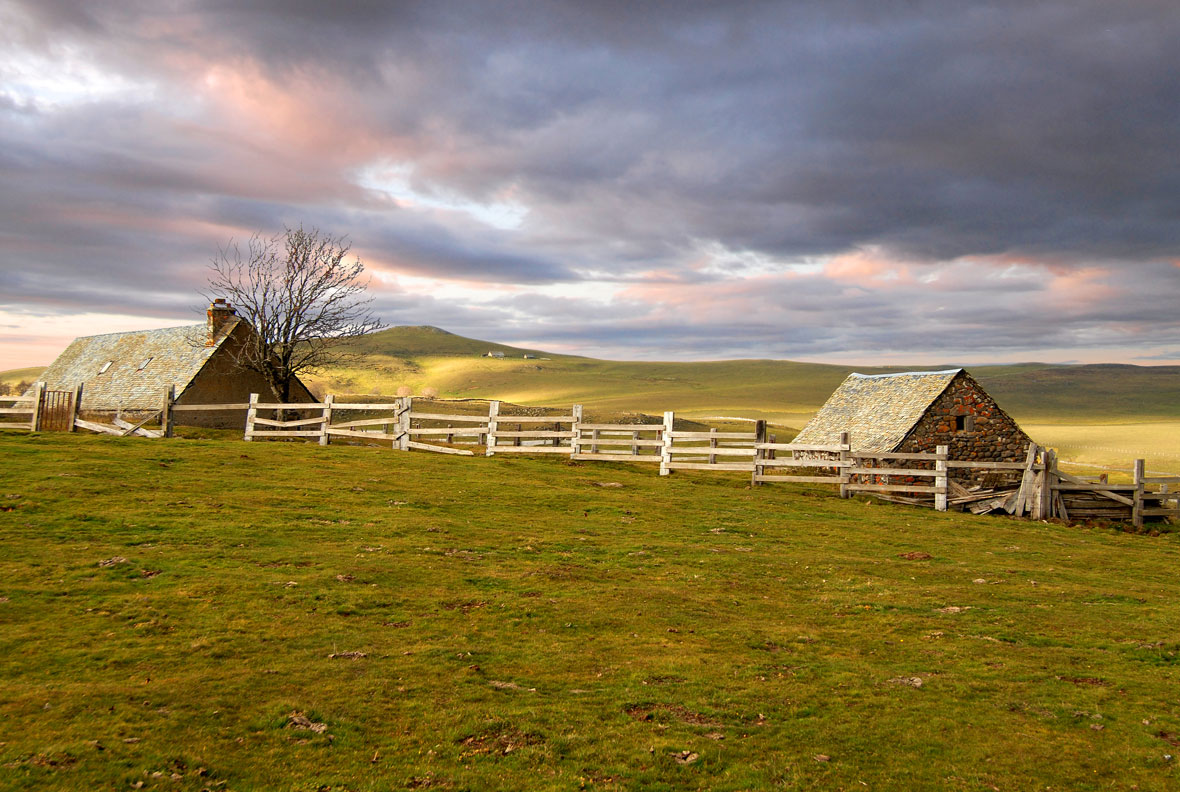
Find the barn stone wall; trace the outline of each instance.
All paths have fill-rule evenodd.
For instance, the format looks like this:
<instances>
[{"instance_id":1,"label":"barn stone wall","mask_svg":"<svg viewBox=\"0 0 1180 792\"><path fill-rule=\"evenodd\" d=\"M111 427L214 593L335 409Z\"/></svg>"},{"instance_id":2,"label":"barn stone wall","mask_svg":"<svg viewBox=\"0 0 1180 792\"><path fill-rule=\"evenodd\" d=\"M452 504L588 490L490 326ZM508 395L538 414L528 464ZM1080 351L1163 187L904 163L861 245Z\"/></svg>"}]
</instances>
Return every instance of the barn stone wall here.
<instances>
[{"instance_id":1,"label":"barn stone wall","mask_svg":"<svg viewBox=\"0 0 1180 792\"><path fill-rule=\"evenodd\" d=\"M950 459L977 461L1024 461L1030 439L978 384L972 377L964 372L955 377L942 395L937 398L897 449L903 452L935 452L937 445L948 445ZM965 418L966 429L957 429L957 419L961 416Z\"/></svg>"}]
</instances>

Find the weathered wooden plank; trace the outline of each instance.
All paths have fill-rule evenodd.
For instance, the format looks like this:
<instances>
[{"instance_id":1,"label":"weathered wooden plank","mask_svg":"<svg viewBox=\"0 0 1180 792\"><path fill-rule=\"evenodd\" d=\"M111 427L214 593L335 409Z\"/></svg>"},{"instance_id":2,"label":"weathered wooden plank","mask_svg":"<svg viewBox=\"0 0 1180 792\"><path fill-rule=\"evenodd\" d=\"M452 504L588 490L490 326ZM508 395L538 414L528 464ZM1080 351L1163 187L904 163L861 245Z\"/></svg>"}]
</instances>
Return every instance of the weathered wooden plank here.
<instances>
[{"instance_id":1,"label":"weathered wooden plank","mask_svg":"<svg viewBox=\"0 0 1180 792\"><path fill-rule=\"evenodd\" d=\"M276 427L281 428L289 428L299 426L324 424L327 420L324 416L319 417L287 421L279 421L271 419L255 418L254 423L255 425Z\"/></svg>"},{"instance_id":2,"label":"weathered wooden plank","mask_svg":"<svg viewBox=\"0 0 1180 792\"><path fill-rule=\"evenodd\" d=\"M1142 483L1147 484L1180 484L1180 477L1174 476L1166 476L1158 477L1146 477L1142 479Z\"/></svg>"},{"instance_id":3,"label":"weathered wooden plank","mask_svg":"<svg viewBox=\"0 0 1180 792\"><path fill-rule=\"evenodd\" d=\"M531 423L573 423L575 416L571 415L547 416L516 416L499 413L498 420L502 423L518 423L522 424Z\"/></svg>"},{"instance_id":4,"label":"weathered wooden plank","mask_svg":"<svg viewBox=\"0 0 1180 792\"><path fill-rule=\"evenodd\" d=\"M114 424L123 429L121 436L129 436L133 434L139 434L146 437L161 438L164 433L150 433L150 430L142 429L146 424L159 419L159 412L148 415L137 423L133 424L118 417L113 420Z\"/></svg>"},{"instance_id":5,"label":"weathered wooden plank","mask_svg":"<svg viewBox=\"0 0 1180 792\"><path fill-rule=\"evenodd\" d=\"M474 426L476 427L446 427L410 428L408 432L410 436L446 436L450 435L459 436L476 436L484 434L486 430L484 427ZM505 434L497 431L497 436L500 437Z\"/></svg>"},{"instance_id":6,"label":"weathered wooden plank","mask_svg":"<svg viewBox=\"0 0 1180 792\"><path fill-rule=\"evenodd\" d=\"M798 459L789 457L779 457L774 459L762 459L758 463L766 467L790 467L823 469L830 468L846 469L852 466L852 462L848 460L829 459L821 460Z\"/></svg>"},{"instance_id":7,"label":"weathered wooden plank","mask_svg":"<svg viewBox=\"0 0 1180 792\"><path fill-rule=\"evenodd\" d=\"M496 445L496 454L505 453L548 453L569 455L571 452L571 446L502 446Z\"/></svg>"},{"instance_id":8,"label":"weathered wooden plank","mask_svg":"<svg viewBox=\"0 0 1180 792\"><path fill-rule=\"evenodd\" d=\"M947 488L943 487L930 486L898 485L867 485L863 484L849 483L846 487L852 491L879 492L915 492L939 494L945 494Z\"/></svg>"},{"instance_id":9,"label":"weathered wooden plank","mask_svg":"<svg viewBox=\"0 0 1180 792\"><path fill-rule=\"evenodd\" d=\"M580 445L586 445L639 447L642 448L655 448L664 446L662 440L654 440L626 438L609 438L601 436L597 438L587 438L584 436L580 436Z\"/></svg>"},{"instance_id":10,"label":"weathered wooden plank","mask_svg":"<svg viewBox=\"0 0 1180 792\"><path fill-rule=\"evenodd\" d=\"M572 459L580 461L605 461L628 462L649 462L660 463L661 457L657 454L642 455L599 453L576 453L572 455Z\"/></svg>"},{"instance_id":11,"label":"weathered wooden plank","mask_svg":"<svg viewBox=\"0 0 1180 792\"><path fill-rule=\"evenodd\" d=\"M978 469L989 470L1022 470L1029 469L1025 463L1017 462L997 462L975 461L965 461L947 460L948 468ZM1031 469L1035 471L1039 471L1044 469L1044 465L1036 464Z\"/></svg>"},{"instance_id":12,"label":"weathered wooden plank","mask_svg":"<svg viewBox=\"0 0 1180 792\"><path fill-rule=\"evenodd\" d=\"M331 424L331 428L342 429L367 426L392 425L398 423L396 415L383 418L374 418L357 420Z\"/></svg>"},{"instance_id":13,"label":"weathered wooden plank","mask_svg":"<svg viewBox=\"0 0 1180 792\"><path fill-rule=\"evenodd\" d=\"M878 475L899 476L922 477L932 478L937 475L937 471L930 469L888 468L856 467L850 467L845 470L846 474L857 475Z\"/></svg>"},{"instance_id":14,"label":"weathered wooden plank","mask_svg":"<svg viewBox=\"0 0 1180 792\"><path fill-rule=\"evenodd\" d=\"M337 436L350 437L364 439L390 440L397 441L402 435L392 433L357 431L333 427L329 427L327 431L330 436Z\"/></svg>"},{"instance_id":15,"label":"weathered wooden plank","mask_svg":"<svg viewBox=\"0 0 1180 792\"><path fill-rule=\"evenodd\" d=\"M410 420L428 420L447 421L477 423L488 423L489 417L485 415L459 415L428 413L418 413L410 411L409 416ZM498 420L504 420L501 415Z\"/></svg>"},{"instance_id":16,"label":"weathered wooden plank","mask_svg":"<svg viewBox=\"0 0 1180 792\"><path fill-rule=\"evenodd\" d=\"M924 460L933 462L939 460L939 455L931 452L906 453L892 452L872 452L856 451L851 453L852 459L896 460L909 461Z\"/></svg>"},{"instance_id":17,"label":"weathered wooden plank","mask_svg":"<svg viewBox=\"0 0 1180 792\"><path fill-rule=\"evenodd\" d=\"M765 443L759 442L754 446L760 450L767 450L786 451L836 453L849 450L847 446L839 445L808 445L806 444L798 445L790 443Z\"/></svg>"},{"instance_id":18,"label":"weathered wooden plank","mask_svg":"<svg viewBox=\"0 0 1180 792\"><path fill-rule=\"evenodd\" d=\"M580 428L584 430L617 431L634 432L632 431L651 432L663 432L665 427L661 424L597 424L581 423Z\"/></svg>"},{"instance_id":19,"label":"weathered wooden plank","mask_svg":"<svg viewBox=\"0 0 1180 792\"><path fill-rule=\"evenodd\" d=\"M706 439L733 440L744 440L754 443L756 435L752 433L730 432L715 432L673 431L671 434L674 439Z\"/></svg>"},{"instance_id":20,"label":"weathered wooden plank","mask_svg":"<svg viewBox=\"0 0 1180 792\"><path fill-rule=\"evenodd\" d=\"M753 463L700 463L678 462L671 462L667 464L667 468L671 470L708 470L717 471L752 472L753 468Z\"/></svg>"},{"instance_id":21,"label":"weathered wooden plank","mask_svg":"<svg viewBox=\"0 0 1180 792\"><path fill-rule=\"evenodd\" d=\"M31 416L33 414L33 410L32 406L27 408L0 408L0 415L27 415Z\"/></svg>"},{"instance_id":22,"label":"weathered wooden plank","mask_svg":"<svg viewBox=\"0 0 1180 792\"><path fill-rule=\"evenodd\" d=\"M227 403L223 404L175 404L172 408L174 412L183 412L233 410L240 410L249 409L251 405L248 403Z\"/></svg>"},{"instance_id":23,"label":"weathered wooden plank","mask_svg":"<svg viewBox=\"0 0 1180 792\"><path fill-rule=\"evenodd\" d=\"M467 456L474 456L474 452L463 449L458 449L421 443L410 441L407 448L445 454ZM504 449L496 449L500 451Z\"/></svg>"},{"instance_id":24,"label":"weathered wooden plank","mask_svg":"<svg viewBox=\"0 0 1180 792\"><path fill-rule=\"evenodd\" d=\"M328 406L324 403L259 403L253 405L256 409L275 410L288 410L292 411L303 410L321 410Z\"/></svg>"},{"instance_id":25,"label":"weathered wooden plank","mask_svg":"<svg viewBox=\"0 0 1180 792\"><path fill-rule=\"evenodd\" d=\"M264 431L253 431L247 433L248 438L256 438L261 439L279 437L306 437L317 438L321 435L320 431L277 430L276 430L268 430Z\"/></svg>"},{"instance_id":26,"label":"weathered wooden plank","mask_svg":"<svg viewBox=\"0 0 1180 792\"><path fill-rule=\"evenodd\" d=\"M1098 493L1104 492L1127 491L1133 491L1136 489L1135 485L1127 484L1083 483L1060 483L1052 485L1054 490L1070 491L1078 491L1083 492L1090 491Z\"/></svg>"},{"instance_id":27,"label":"weathered wooden plank","mask_svg":"<svg viewBox=\"0 0 1180 792\"><path fill-rule=\"evenodd\" d=\"M758 476L758 482L779 483L811 483L830 484L837 485L841 484L841 478L837 476L803 476L781 475L762 474Z\"/></svg>"},{"instance_id":28,"label":"weathered wooden plank","mask_svg":"<svg viewBox=\"0 0 1180 792\"><path fill-rule=\"evenodd\" d=\"M503 438L517 438L548 439L559 438L566 439L576 437L578 433L571 431L541 430L534 430L530 431L497 431L497 436Z\"/></svg>"},{"instance_id":29,"label":"weathered wooden plank","mask_svg":"<svg viewBox=\"0 0 1180 792\"><path fill-rule=\"evenodd\" d=\"M1180 509L1174 508L1145 508L1140 511L1143 516L1155 516L1176 517L1180 517Z\"/></svg>"},{"instance_id":30,"label":"weathered wooden plank","mask_svg":"<svg viewBox=\"0 0 1180 792\"><path fill-rule=\"evenodd\" d=\"M399 406L396 402L388 403L348 403L334 402L331 408L335 411L342 410L390 411L388 412L396 412L400 410Z\"/></svg>"},{"instance_id":31,"label":"weathered wooden plank","mask_svg":"<svg viewBox=\"0 0 1180 792\"><path fill-rule=\"evenodd\" d=\"M755 454L755 449L751 448L714 447L708 446L674 446L670 449L672 454L698 454L725 456L748 456L752 458Z\"/></svg>"},{"instance_id":32,"label":"weathered wooden plank","mask_svg":"<svg viewBox=\"0 0 1180 792\"><path fill-rule=\"evenodd\" d=\"M122 436L123 430L114 426L109 426L105 424L79 419L75 419L75 425L82 428L101 433L109 434L117 436Z\"/></svg>"}]
</instances>

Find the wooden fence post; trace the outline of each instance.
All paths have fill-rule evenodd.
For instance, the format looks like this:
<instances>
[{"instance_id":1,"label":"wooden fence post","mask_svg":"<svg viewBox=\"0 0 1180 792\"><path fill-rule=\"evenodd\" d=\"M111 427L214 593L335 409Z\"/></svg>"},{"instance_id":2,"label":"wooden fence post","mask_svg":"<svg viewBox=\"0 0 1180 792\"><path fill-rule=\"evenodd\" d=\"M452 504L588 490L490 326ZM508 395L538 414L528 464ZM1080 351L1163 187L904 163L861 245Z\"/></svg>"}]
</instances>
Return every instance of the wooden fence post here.
<instances>
[{"instance_id":1,"label":"wooden fence post","mask_svg":"<svg viewBox=\"0 0 1180 792\"><path fill-rule=\"evenodd\" d=\"M256 393L250 393L249 406L247 412L244 439L246 441L251 441L254 433L254 423L257 412L257 405L259 401L259 395Z\"/></svg>"},{"instance_id":2,"label":"wooden fence post","mask_svg":"<svg viewBox=\"0 0 1180 792\"><path fill-rule=\"evenodd\" d=\"M162 438L170 438L174 437L174 416L173 407L175 403L175 385L171 385L165 390L162 402L160 422ZM79 393L82 387L79 386Z\"/></svg>"},{"instance_id":3,"label":"wooden fence post","mask_svg":"<svg viewBox=\"0 0 1180 792\"><path fill-rule=\"evenodd\" d=\"M674 412L670 411L664 411L662 438L660 470L659 475L663 476L670 475L672 471L669 467L672 461L672 453L674 422Z\"/></svg>"},{"instance_id":4,"label":"wooden fence post","mask_svg":"<svg viewBox=\"0 0 1180 792\"><path fill-rule=\"evenodd\" d=\"M583 421L583 406L580 404L573 404L572 411L573 420L571 428L574 436L571 439L571 459L576 455L580 453L581 437L581 424Z\"/></svg>"},{"instance_id":5,"label":"wooden fence post","mask_svg":"<svg viewBox=\"0 0 1180 792\"><path fill-rule=\"evenodd\" d=\"M840 467L836 469L840 480L839 485L839 497L847 500L850 496L849 486L851 482L851 476L847 472L847 467ZM846 464L849 463L851 457L850 444L850 435L847 431L840 434L839 444L842 448L839 452L839 461Z\"/></svg>"},{"instance_id":6,"label":"wooden fence post","mask_svg":"<svg viewBox=\"0 0 1180 792\"><path fill-rule=\"evenodd\" d=\"M936 448L937 458L935 464L935 473L934 484L936 489L935 498L935 510L945 512L948 508L948 468L947 464L949 453L949 446L939 444Z\"/></svg>"},{"instance_id":7,"label":"wooden fence post","mask_svg":"<svg viewBox=\"0 0 1180 792\"><path fill-rule=\"evenodd\" d=\"M1132 522L1135 528L1141 528L1143 525L1143 513L1145 466L1145 460L1141 459L1134 460L1133 477L1133 481L1135 488L1133 495L1133 503Z\"/></svg>"},{"instance_id":8,"label":"wooden fence post","mask_svg":"<svg viewBox=\"0 0 1180 792\"><path fill-rule=\"evenodd\" d=\"M760 479L764 472L764 467L761 463L765 456L765 451L757 446L767 442L767 425L765 420L760 419L755 422L755 447L753 459L753 468L751 482L751 486L758 486L761 484Z\"/></svg>"},{"instance_id":9,"label":"wooden fence post","mask_svg":"<svg viewBox=\"0 0 1180 792\"><path fill-rule=\"evenodd\" d=\"M715 427L710 427L710 433L712 436L709 441L709 448L717 448L718 443L716 438L717 430ZM708 464L716 464L717 455L712 453L708 455ZM635 437L638 437L637 433ZM635 450L633 453L637 453Z\"/></svg>"},{"instance_id":10,"label":"wooden fence post","mask_svg":"<svg viewBox=\"0 0 1180 792\"><path fill-rule=\"evenodd\" d=\"M406 396L398 398L398 407L396 413L398 438L396 448L403 451L409 451L412 405L413 407L413 396Z\"/></svg>"},{"instance_id":11,"label":"wooden fence post","mask_svg":"<svg viewBox=\"0 0 1180 792\"><path fill-rule=\"evenodd\" d=\"M489 412L488 431L486 447L486 456L490 457L494 455L497 441L498 416L501 402L498 400L494 400L489 403Z\"/></svg>"},{"instance_id":12,"label":"wooden fence post","mask_svg":"<svg viewBox=\"0 0 1180 792\"><path fill-rule=\"evenodd\" d=\"M75 388L72 394L69 415L69 425L67 431L72 432L77 431L76 422L80 414L82 397L84 384L80 382Z\"/></svg>"},{"instance_id":13,"label":"wooden fence post","mask_svg":"<svg viewBox=\"0 0 1180 792\"><path fill-rule=\"evenodd\" d=\"M320 436L317 443L322 446L327 446L330 442L330 436L328 432L332 417L332 407L334 400L334 395L329 394L324 397L323 417L324 421L321 425Z\"/></svg>"},{"instance_id":14,"label":"wooden fence post","mask_svg":"<svg viewBox=\"0 0 1180 792\"><path fill-rule=\"evenodd\" d=\"M1040 473L1039 508L1039 515L1036 519L1044 520L1053 517L1053 486L1054 480L1052 474L1054 465L1055 453L1052 449L1044 448L1042 452L1042 469Z\"/></svg>"},{"instance_id":15,"label":"wooden fence post","mask_svg":"<svg viewBox=\"0 0 1180 792\"><path fill-rule=\"evenodd\" d=\"M41 430L42 420L42 415L44 406L46 386L44 382L40 381L34 383L33 388L33 412L30 424L30 431L36 432Z\"/></svg>"}]
</instances>

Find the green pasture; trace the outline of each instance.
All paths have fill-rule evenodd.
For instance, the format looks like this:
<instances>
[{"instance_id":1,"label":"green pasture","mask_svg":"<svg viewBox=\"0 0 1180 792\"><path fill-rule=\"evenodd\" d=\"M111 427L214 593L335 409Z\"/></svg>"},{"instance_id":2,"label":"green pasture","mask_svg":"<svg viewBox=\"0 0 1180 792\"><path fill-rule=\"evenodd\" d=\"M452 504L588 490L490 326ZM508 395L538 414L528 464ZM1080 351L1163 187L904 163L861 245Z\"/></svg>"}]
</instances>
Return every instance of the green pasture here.
<instances>
[{"instance_id":1,"label":"green pasture","mask_svg":"<svg viewBox=\"0 0 1180 792\"><path fill-rule=\"evenodd\" d=\"M828 489L771 485L751 490L741 474L656 474L653 467L521 458L458 458L366 448L185 438L167 441L60 434L8 434L0 446L0 789L321 790L814 789L818 790L1177 789L1180 746L1180 547L1175 533L1156 536L839 500Z\"/></svg>"}]
</instances>

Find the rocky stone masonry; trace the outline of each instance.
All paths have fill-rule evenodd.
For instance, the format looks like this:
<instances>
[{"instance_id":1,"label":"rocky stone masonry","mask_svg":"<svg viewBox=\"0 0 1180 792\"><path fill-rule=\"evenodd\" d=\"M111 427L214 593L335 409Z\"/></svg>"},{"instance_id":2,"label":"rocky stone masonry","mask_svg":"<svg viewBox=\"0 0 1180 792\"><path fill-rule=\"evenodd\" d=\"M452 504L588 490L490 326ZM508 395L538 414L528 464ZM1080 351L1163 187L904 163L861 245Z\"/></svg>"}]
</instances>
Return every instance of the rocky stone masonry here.
<instances>
[{"instance_id":1,"label":"rocky stone masonry","mask_svg":"<svg viewBox=\"0 0 1180 792\"><path fill-rule=\"evenodd\" d=\"M964 372L955 378L942 395L938 397L906 437L898 449L902 452L935 452L937 445L948 445L950 459L977 461L1024 461L1031 440L1018 426L970 376ZM967 416L970 426L962 431L956 428L958 416Z\"/></svg>"}]
</instances>

